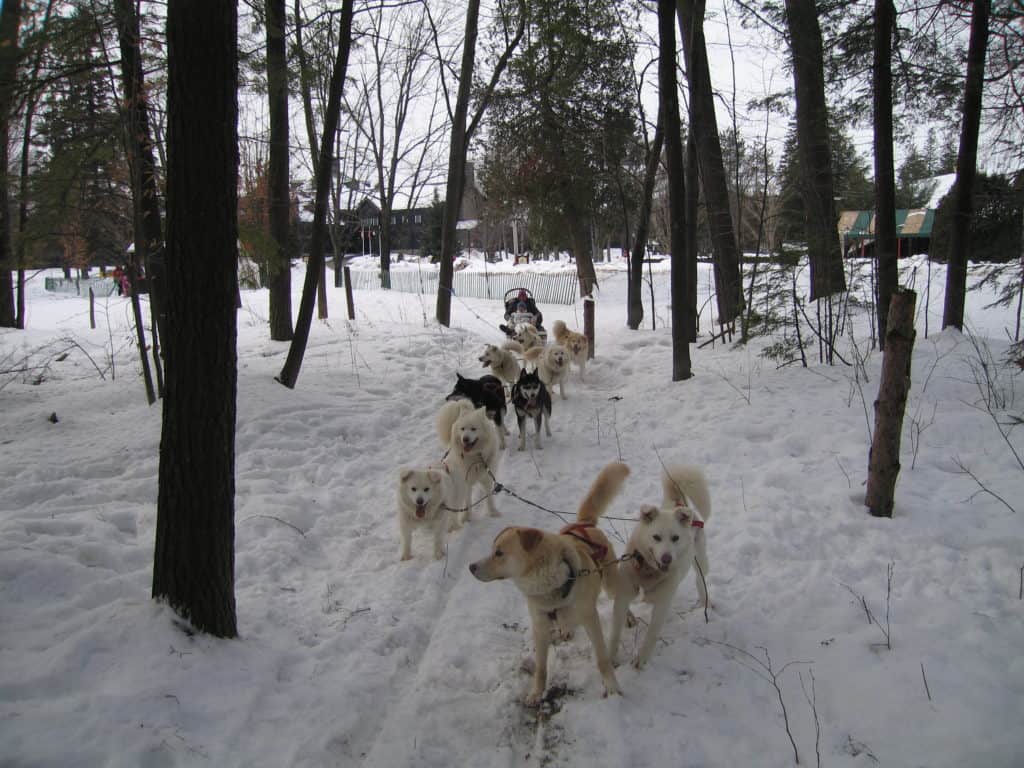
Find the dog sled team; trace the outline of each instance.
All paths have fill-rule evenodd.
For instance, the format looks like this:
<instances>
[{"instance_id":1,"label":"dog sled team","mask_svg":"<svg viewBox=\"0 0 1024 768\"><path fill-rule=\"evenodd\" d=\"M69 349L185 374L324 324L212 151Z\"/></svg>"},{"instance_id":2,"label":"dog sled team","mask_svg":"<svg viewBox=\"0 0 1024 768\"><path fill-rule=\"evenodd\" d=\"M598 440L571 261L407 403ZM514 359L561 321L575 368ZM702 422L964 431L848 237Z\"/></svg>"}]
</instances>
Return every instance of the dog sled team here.
<instances>
[{"instance_id":1,"label":"dog sled team","mask_svg":"<svg viewBox=\"0 0 1024 768\"><path fill-rule=\"evenodd\" d=\"M620 557L598 522L622 489L631 469L618 461L601 468L579 505L575 521L556 532L517 526L505 527L495 538L487 556L468 565L472 575L482 582L509 579L524 596L531 619L534 651L532 685L524 703L534 707L542 701L546 687L549 647L556 637L565 638L581 624L589 640L607 696L620 693L615 670L623 628L636 623L630 607L638 599L651 605L650 620L633 662L641 670L650 659L680 583L692 569L700 599L707 606L706 576L709 572L704 527L712 511L707 483L699 467L680 464L661 467L662 498L659 505L641 504L633 531ZM476 380L459 376L454 389L440 410L435 427L445 455L432 466L400 468L397 497L401 560L411 559L412 532L418 528L431 534L434 558L444 558L447 534L463 527L481 502L491 517L499 515L493 496L505 441L505 418L511 403L519 426L519 450L525 449L527 420L533 422L534 448L541 449L541 427L550 438L551 395L557 383L562 399L570 362L577 365L583 377L588 348L586 338L557 321L552 326L553 344L541 343L534 324L521 325L515 338L503 346L488 345L478 360L492 372ZM597 606L602 590L611 602L611 623L603 632ZM477 487L484 495L474 504L472 498Z\"/></svg>"}]
</instances>

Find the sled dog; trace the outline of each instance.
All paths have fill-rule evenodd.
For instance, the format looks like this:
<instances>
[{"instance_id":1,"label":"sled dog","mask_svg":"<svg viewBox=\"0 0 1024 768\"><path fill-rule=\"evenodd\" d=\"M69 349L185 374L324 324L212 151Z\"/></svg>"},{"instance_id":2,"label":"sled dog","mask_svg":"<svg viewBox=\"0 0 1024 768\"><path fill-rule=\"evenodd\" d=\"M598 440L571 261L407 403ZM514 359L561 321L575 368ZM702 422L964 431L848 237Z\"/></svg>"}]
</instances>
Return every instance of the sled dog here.
<instances>
[{"instance_id":1,"label":"sled dog","mask_svg":"<svg viewBox=\"0 0 1024 768\"><path fill-rule=\"evenodd\" d=\"M490 368L491 372L503 382L511 386L517 381L520 371L520 366L515 354L511 350L488 344L479 359L485 368Z\"/></svg>"},{"instance_id":2,"label":"sled dog","mask_svg":"<svg viewBox=\"0 0 1024 768\"><path fill-rule=\"evenodd\" d=\"M411 559L411 542L413 530L426 529L432 533L434 556L438 560L444 557L446 536L450 527L450 508L457 504L457 484L449 472L443 467L420 468L406 467L400 469L398 475L398 519L400 538L400 560Z\"/></svg>"},{"instance_id":3,"label":"sled dog","mask_svg":"<svg viewBox=\"0 0 1024 768\"><path fill-rule=\"evenodd\" d=\"M525 450L527 419L532 419L535 428L534 447L538 450L542 449L540 432L542 420L547 436L551 438L550 421L552 402L548 390L536 372L523 369L511 390L511 399L516 415L519 428L519 451Z\"/></svg>"},{"instance_id":4,"label":"sled dog","mask_svg":"<svg viewBox=\"0 0 1024 768\"><path fill-rule=\"evenodd\" d=\"M456 484L456 503L451 506L456 515L456 528L469 520L473 486L479 486L487 494L485 503L489 514L494 517L499 514L494 502L492 491L494 481L491 474L496 471L500 455L498 445L498 429L488 417L483 407L476 408L467 400L458 400L444 403L438 416L437 427L438 435L447 452L445 462Z\"/></svg>"},{"instance_id":5,"label":"sled dog","mask_svg":"<svg viewBox=\"0 0 1024 768\"><path fill-rule=\"evenodd\" d=\"M535 365L538 374L552 395L557 383L561 398L566 399L565 383L568 378L569 370L569 355L566 349L560 345L556 344L543 347L528 349L524 354L525 359Z\"/></svg>"},{"instance_id":6,"label":"sled dog","mask_svg":"<svg viewBox=\"0 0 1024 768\"><path fill-rule=\"evenodd\" d=\"M584 377L586 364L589 354L589 343L587 338L584 334L568 329L565 323L557 319L552 326L552 330L555 342L567 350L570 361L578 367L581 381Z\"/></svg>"},{"instance_id":7,"label":"sled dog","mask_svg":"<svg viewBox=\"0 0 1024 768\"><path fill-rule=\"evenodd\" d=\"M488 417L498 426L497 433L500 447L505 449L505 435L504 418L507 408L504 387L500 379L495 376L485 375L478 379L466 378L457 373L457 381L452 391L448 395L445 401L453 401L463 399L470 400L475 407L484 407Z\"/></svg>"},{"instance_id":8,"label":"sled dog","mask_svg":"<svg viewBox=\"0 0 1024 768\"><path fill-rule=\"evenodd\" d=\"M490 556L469 565L469 571L482 582L510 578L525 597L531 618L535 654L532 687L525 700L527 706L536 706L542 700L546 686L548 654L553 628L566 632L582 623L592 645L606 695L620 693L603 635L596 605L603 582L609 593L616 590L617 563L612 545L596 525L598 519L619 491L629 473L629 468L623 463L611 463L601 470L579 508L576 523L567 526L558 534L522 527L505 528L494 540Z\"/></svg>"},{"instance_id":9,"label":"sled dog","mask_svg":"<svg viewBox=\"0 0 1024 768\"><path fill-rule=\"evenodd\" d=\"M638 522L626 546L625 554L633 557L619 567L610 638L610 653L615 659L623 626L626 622L629 606L642 590L643 600L653 606L650 621L635 661L636 668L642 668L649 660L678 586L696 560L700 570L696 575L698 592L702 601L706 601L707 595L703 578L708 572L704 525L711 513L710 497L704 474L696 466L676 465L665 469L662 474L663 500L660 508L650 505L642 505Z\"/></svg>"}]
</instances>

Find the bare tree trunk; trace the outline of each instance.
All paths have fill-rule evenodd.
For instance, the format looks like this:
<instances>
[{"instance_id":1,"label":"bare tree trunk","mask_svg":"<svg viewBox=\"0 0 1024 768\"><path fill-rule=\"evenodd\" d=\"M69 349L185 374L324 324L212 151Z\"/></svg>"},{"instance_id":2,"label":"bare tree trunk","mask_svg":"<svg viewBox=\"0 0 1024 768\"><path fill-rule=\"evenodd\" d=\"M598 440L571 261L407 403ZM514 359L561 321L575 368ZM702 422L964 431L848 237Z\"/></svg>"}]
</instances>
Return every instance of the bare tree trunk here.
<instances>
[{"instance_id":1,"label":"bare tree trunk","mask_svg":"<svg viewBox=\"0 0 1024 768\"><path fill-rule=\"evenodd\" d=\"M441 247L439 270L439 285L436 306L436 319L444 326L450 325L451 297L454 270L453 261L456 252L457 224L464 188L467 144L466 126L475 59L475 52L478 30L479 0L470 0L467 9L463 51L456 102L452 120L445 202L442 212Z\"/></svg>"},{"instance_id":2,"label":"bare tree trunk","mask_svg":"<svg viewBox=\"0 0 1024 768\"><path fill-rule=\"evenodd\" d=\"M869 457L869 467L865 503L873 516L892 517L895 487L900 467L900 441L906 403L911 381L911 358L915 339L914 314L916 295L913 291L897 288L892 297L887 321L885 349L879 385L878 398L875 402L875 427Z\"/></svg>"},{"instance_id":3,"label":"bare tree trunk","mask_svg":"<svg viewBox=\"0 0 1024 768\"><path fill-rule=\"evenodd\" d=\"M829 139L827 106L825 102L822 39L815 0L786 0L785 4L794 73L798 154L803 175L802 194L805 212L805 226L810 264L811 280L810 300L815 300L847 289L838 235L831 153Z\"/></svg>"},{"instance_id":4,"label":"bare tree trunk","mask_svg":"<svg viewBox=\"0 0 1024 768\"><path fill-rule=\"evenodd\" d=\"M166 329L163 299L165 275L164 242L155 166L139 40L139 20L132 0L115 0L114 8L118 31L124 92L124 115L127 151L130 162L133 203L134 252L129 259L128 281L132 288L131 301L137 327L138 340L149 402L154 403L153 387L146 352L146 347L138 295L139 265L145 268L150 296L153 344L153 358L157 382L156 394L163 395L163 373L158 341Z\"/></svg>"},{"instance_id":5,"label":"bare tree trunk","mask_svg":"<svg viewBox=\"0 0 1024 768\"><path fill-rule=\"evenodd\" d=\"M715 260L714 271L718 320L722 324L730 323L741 314L744 304L739 251L730 206L729 192L717 124L703 27L704 21L704 0L677 0L677 14L685 55L688 63L687 72L690 90L690 130L695 140L701 180Z\"/></svg>"},{"instance_id":6,"label":"bare tree trunk","mask_svg":"<svg viewBox=\"0 0 1024 768\"><path fill-rule=\"evenodd\" d=\"M8 170L9 166L9 120L14 111L14 91L21 52L18 44L21 19L21 0L4 0L0 10L0 327L17 327L11 274L13 266L12 235L12 220L9 202Z\"/></svg>"},{"instance_id":7,"label":"bare tree trunk","mask_svg":"<svg viewBox=\"0 0 1024 768\"><path fill-rule=\"evenodd\" d=\"M689 306L690 290L688 275L689 269L685 257L685 174L676 73L675 0L658 0L659 42L659 109L664 125L668 178L670 217L670 230L673 362L672 381L688 380L692 375L689 344L697 308Z\"/></svg>"},{"instance_id":8,"label":"bare tree trunk","mask_svg":"<svg viewBox=\"0 0 1024 768\"><path fill-rule=\"evenodd\" d=\"M691 129L688 134L686 143L685 184L685 254L687 294L686 306L693 308L692 322L688 324L689 341L692 343L697 341L699 330L699 316L697 312L698 264L697 224L699 205L699 180L697 150L691 123Z\"/></svg>"},{"instance_id":9,"label":"bare tree trunk","mask_svg":"<svg viewBox=\"0 0 1024 768\"><path fill-rule=\"evenodd\" d=\"M343 0L341 12L338 51L331 79L316 177L316 189L314 214L305 279L295 331L286 361L276 380L290 388L295 386L308 340L318 282L321 275L324 247L327 238L326 219L334 152L334 142L339 120L342 94L344 87L352 36L353 0Z\"/></svg>"},{"instance_id":10,"label":"bare tree trunk","mask_svg":"<svg viewBox=\"0 0 1024 768\"><path fill-rule=\"evenodd\" d=\"M18 225L19 239L16 257L17 267L16 314L16 327L22 330L25 326L25 269L27 244L25 234L27 230L29 218L29 161L31 149L31 141L35 111L41 94L33 88L25 97L24 115L19 182L19 216ZM45 47L40 45L37 49L28 82L36 83L40 70ZM54 1L48 0L41 27L40 33L44 38L48 34Z\"/></svg>"},{"instance_id":11,"label":"bare tree trunk","mask_svg":"<svg viewBox=\"0 0 1024 768\"><path fill-rule=\"evenodd\" d=\"M502 73L506 67L509 59L521 40L525 31L526 13L525 0L518 0L519 19L516 31L506 46L496 65L490 81L479 97L477 110L467 126L468 111L475 61L475 49L478 30L479 0L470 0L467 11L464 44L459 83L452 123L445 203L443 213L438 295L436 305L436 319L444 326L450 325L452 287L453 283L453 260L456 252L457 232L456 227L464 189L466 158L469 141L477 128Z\"/></svg>"},{"instance_id":12,"label":"bare tree trunk","mask_svg":"<svg viewBox=\"0 0 1024 768\"><path fill-rule=\"evenodd\" d=\"M164 600L198 630L222 637L237 637L234 585L234 521L237 361L236 342L238 149L237 144L237 3L228 1L169 0L167 11L168 80L167 277L167 327L164 348L167 365L167 385L163 405L152 597Z\"/></svg>"},{"instance_id":13,"label":"bare tree trunk","mask_svg":"<svg viewBox=\"0 0 1024 768\"><path fill-rule=\"evenodd\" d=\"M640 327L644 315L642 295L643 265L646 252L654 189L658 168L660 164L664 137L662 113L659 111L654 135L649 151L645 172L640 211L638 215L637 230L630 259L631 266L629 275L627 321L628 327L636 331Z\"/></svg>"},{"instance_id":14,"label":"bare tree trunk","mask_svg":"<svg viewBox=\"0 0 1024 768\"><path fill-rule=\"evenodd\" d=\"M266 0L266 68L270 135L268 157L268 211L273 252L267 270L267 285L269 292L269 316L270 338L275 341L290 341L293 335L291 299L290 218L289 148L288 84L285 30L285 0Z\"/></svg>"},{"instance_id":15,"label":"bare tree trunk","mask_svg":"<svg viewBox=\"0 0 1024 768\"><path fill-rule=\"evenodd\" d=\"M943 328L950 326L963 329L967 269L971 250L970 223L973 207L973 192L977 163L977 154L984 80L984 67L989 30L990 0L978 0L973 5L960 140L957 162L957 173L954 189L955 198L950 241L950 255L948 260L943 321Z\"/></svg>"},{"instance_id":16,"label":"bare tree trunk","mask_svg":"<svg viewBox=\"0 0 1024 768\"><path fill-rule=\"evenodd\" d=\"M884 350L887 317L891 298L898 286L897 234L895 216L895 186L893 146L892 76L891 71L892 37L896 18L893 0L875 0L874 61L873 81L874 99L874 150L876 207L875 218L875 244L878 277L876 302L879 346Z\"/></svg>"}]
</instances>

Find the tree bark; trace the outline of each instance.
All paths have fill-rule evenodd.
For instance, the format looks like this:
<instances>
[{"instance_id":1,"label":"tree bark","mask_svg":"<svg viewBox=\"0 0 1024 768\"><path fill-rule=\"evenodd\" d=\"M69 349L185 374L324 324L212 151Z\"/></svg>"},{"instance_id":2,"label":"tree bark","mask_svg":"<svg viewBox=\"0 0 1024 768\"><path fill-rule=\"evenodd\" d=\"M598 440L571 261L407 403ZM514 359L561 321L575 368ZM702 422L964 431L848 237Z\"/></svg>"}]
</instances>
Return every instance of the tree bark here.
<instances>
[{"instance_id":1,"label":"tree bark","mask_svg":"<svg viewBox=\"0 0 1024 768\"><path fill-rule=\"evenodd\" d=\"M672 381L688 380L692 375L689 346L691 331L695 324L696 308L690 305L689 269L685 257L685 175L676 71L675 13L675 0L658 0L659 51L659 110L664 122L670 214L670 231L673 363Z\"/></svg>"},{"instance_id":2,"label":"tree bark","mask_svg":"<svg viewBox=\"0 0 1024 768\"><path fill-rule=\"evenodd\" d=\"M450 323L451 299L454 272L453 261L456 252L457 224L464 188L467 143L466 126L475 60L475 50L478 31L479 0L470 0L467 10L462 59L455 108L452 120L445 202L442 212L441 245L439 268L439 286L436 307L436 317L439 323L447 327Z\"/></svg>"},{"instance_id":3,"label":"tree bark","mask_svg":"<svg viewBox=\"0 0 1024 768\"><path fill-rule=\"evenodd\" d=\"M910 388L912 351L915 339L914 314L916 295L913 291L898 289L893 293L887 317L886 340L880 380L878 398L875 402L875 427L869 457L869 467L865 503L873 516L892 517L895 487L900 468L900 440L907 397Z\"/></svg>"},{"instance_id":4,"label":"tree bark","mask_svg":"<svg viewBox=\"0 0 1024 768\"><path fill-rule=\"evenodd\" d=\"M294 388L301 368L310 328L327 235L326 217L334 155L334 143L339 121L341 103L348 63L352 34L353 0L344 0L341 9L338 51L331 78L316 176L315 203L307 266L295 331L286 361L276 380L290 388Z\"/></svg>"},{"instance_id":5,"label":"tree bark","mask_svg":"<svg viewBox=\"0 0 1024 768\"><path fill-rule=\"evenodd\" d=\"M289 133L287 66L285 27L285 0L266 0L266 34L267 44L266 63L270 136L268 156L268 211L273 252L267 272L268 277L270 338L275 341L289 341L293 335L291 299L290 234Z\"/></svg>"},{"instance_id":6,"label":"tree bark","mask_svg":"<svg viewBox=\"0 0 1024 768\"><path fill-rule=\"evenodd\" d=\"M167 241L167 333L164 346L167 373L160 447L157 518L152 596L162 599L200 631L223 637L237 637L234 585L234 518L237 357L236 353L238 117L237 3L226 1L169 0L167 12L168 90Z\"/></svg>"},{"instance_id":7,"label":"tree bark","mask_svg":"<svg viewBox=\"0 0 1024 768\"><path fill-rule=\"evenodd\" d=\"M13 261L12 238L12 220L9 202L8 170L9 166L9 120L14 111L13 107L14 93L21 51L18 44L21 19L21 0L4 0L0 10L0 327L16 327L17 320L14 301L12 277Z\"/></svg>"},{"instance_id":8,"label":"tree bark","mask_svg":"<svg viewBox=\"0 0 1024 768\"><path fill-rule=\"evenodd\" d=\"M950 326L963 330L967 269L971 250L970 223L973 207L973 190L976 173L978 144L984 80L984 67L989 30L990 0L978 0L973 5L960 140L957 161L957 174L954 188L955 200L950 238L950 256L948 261L943 319L943 328Z\"/></svg>"},{"instance_id":9,"label":"tree bark","mask_svg":"<svg viewBox=\"0 0 1024 768\"><path fill-rule=\"evenodd\" d=\"M816 3L812 0L786 0L785 4L794 73L798 153L803 176L802 195L804 202L805 227L810 265L811 284L810 301L844 291L846 286L838 234L831 152L829 140L828 115L824 89L822 38Z\"/></svg>"},{"instance_id":10,"label":"tree bark","mask_svg":"<svg viewBox=\"0 0 1024 768\"><path fill-rule=\"evenodd\" d=\"M166 274L163 235L156 169L149 123L146 92L139 41L139 21L133 0L115 0L114 9L118 32L124 93L124 115L127 151L130 164L133 205L133 236L135 249L129 260L128 280L132 288L131 301L138 331L138 341L149 402L154 403L154 395L162 396L164 387L159 341L166 329L166 319L163 301ZM157 386L154 394L147 357L141 308L136 288L140 264L145 268L149 289L153 323L153 359L156 372Z\"/></svg>"},{"instance_id":11,"label":"tree bark","mask_svg":"<svg viewBox=\"0 0 1024 768\"><path fill-rule=\"evenodd\" d=\"M627 314L627 324L630 329L637 330L642 322L644 315L642 295L643 275L643 265L646 252L654 189L658 168L660 164L664 135L662 114L659 110L655 131L649 150L645 172L640 211L638 215L637 230L630 261Z\"/></svg>"},{"instance_id":12,"label":"tree bark","mask_svg":"<svg viewBox=\"0 0 1024 768\"><path fill-rule=\"evenodd\" d=\"M439 268L439 283L435 314L439 324L450 326L452 288L454 271L453 262L456 251L457 233L456 227L464 190L466 159L468 144L480 121L501 75L525 31L526 13L525 0L519 1L519 21L516 31L496 65L490 81L482 93L472 121L467 125L469 102L472 90L472 80L475 67L475 49L478 32L479 0L470 0L467 10L463 54L455 109L453 114L445 202L442 217L441 248ZM453 206L448 201L456 201Z\"/></svg>"},{"instance_id":13,"label":"tree bark","mask_svg":"<svg viewBox=\"0 0 1024 768\"><path fill-rule=\"evenodd\" d=\"M696 144L700 175L714 255L714 275L719 324L728 324L740 315L744 306L739 250L730 205L729 191L718 129L703 27L704 19L704 0L677 0L677 14L684 51L688 63L687 72L690 90L690 128Z\"/></svg>"},{"instance_id":14,"label":"tree bark","mask_svg":"<svg viewBox=\"0 0 1024 768\"><path fill-rule=\"evenodd\" d=\"M873 77L874 103L874 158L876 211L875 216L875 245L878 275L876 300L879 346L884 350L888 311L891 299L898 286L898 267L893 136L892 81L891 63L892 39L896 16L893 0L875 0L874 59Z\"/></svg>"}]
</instances>

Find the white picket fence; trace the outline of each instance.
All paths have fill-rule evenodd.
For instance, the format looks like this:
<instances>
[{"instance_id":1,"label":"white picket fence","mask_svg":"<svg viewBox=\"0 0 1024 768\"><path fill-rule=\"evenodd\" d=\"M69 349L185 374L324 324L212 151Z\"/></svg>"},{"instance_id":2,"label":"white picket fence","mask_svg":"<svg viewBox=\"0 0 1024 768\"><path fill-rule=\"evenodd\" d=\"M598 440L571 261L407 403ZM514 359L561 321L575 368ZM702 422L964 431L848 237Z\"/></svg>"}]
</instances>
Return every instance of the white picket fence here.
<instances>
[{"instance_id":1,"label":"white picket fence","mask_svg":"<svg viewBox=\"0 0 1024 768\"><path fill-rule=\"evenodd\" d=\"M458 271L453 275L453 291L456 296L502 300L506 292L514 288L525 288L529 290L537 303L572 304L576 301L578 285L576 273L569 271L555 273L519 272L472 272ZM437 268L417 270L402 269L391 271L391 290L437 296L439 276ZM353 289L380 289L380 273L375 270L359 270L351 269L350 274Z\"/></svg>"},{"instance_id":2,"label":"white picket fence","mask_svg":"<svg viewBox=\"0 0 1024 768\"><path fill-rule=\"evenodd\" d=\"M117 284L113 278L70 278L44 277L44 289L50 292L74 294L80 296L87 296L91 287L95 296L102 297L113 295L116 291Z\"/></svg>"}]
</instances>

